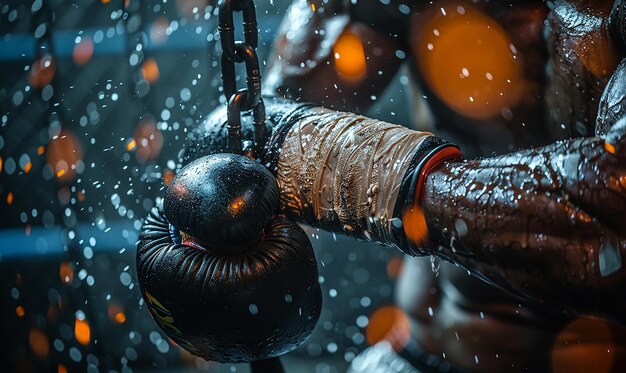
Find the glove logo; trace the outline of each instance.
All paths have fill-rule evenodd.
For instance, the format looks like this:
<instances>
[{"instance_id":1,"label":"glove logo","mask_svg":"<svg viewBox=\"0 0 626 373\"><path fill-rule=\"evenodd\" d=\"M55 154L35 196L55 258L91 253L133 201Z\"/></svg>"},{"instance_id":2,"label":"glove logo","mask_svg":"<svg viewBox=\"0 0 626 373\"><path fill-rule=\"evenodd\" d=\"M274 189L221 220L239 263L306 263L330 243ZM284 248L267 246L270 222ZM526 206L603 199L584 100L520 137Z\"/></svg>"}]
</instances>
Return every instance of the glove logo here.
<instances>
[{"instance_id":1,"label":"glove logo","mask_svg":"<svg viewBox=\"0 0 626 373\"><path fill-rule=\"evenodd\" d=\"M182 338L182 333L180 329L175 326L173 317L170 311L164 306L153 296L150 293L146 292L147 305L150 312L161 328L177 343L182 347L192 352L196 352L196 350L191 343Z\"/></svg>"}]
</instances>

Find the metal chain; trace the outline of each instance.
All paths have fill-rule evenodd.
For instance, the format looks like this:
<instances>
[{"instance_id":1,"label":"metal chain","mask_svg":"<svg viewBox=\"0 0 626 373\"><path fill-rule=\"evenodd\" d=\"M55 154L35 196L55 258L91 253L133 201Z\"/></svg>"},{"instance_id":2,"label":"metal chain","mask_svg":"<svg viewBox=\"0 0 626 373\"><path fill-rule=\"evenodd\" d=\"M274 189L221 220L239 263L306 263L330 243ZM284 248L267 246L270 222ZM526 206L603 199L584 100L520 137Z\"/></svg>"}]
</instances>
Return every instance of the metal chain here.
<instances>
[{"instance_id":1,"label":"metal chain","mask_svg":"<svg viewBox=\"0 0 626 373\"><path fill-rule=\"evenodd\" d=\"M219 25L218 29L223 53L221 57L221 68L224 93L227 100L227 127L228 131L227 144L227 151L238 154L242 154L241 121L241 112L252 110L255 131L254 142L254 148L258 150L263 145L265 128L265 109L261 94L261 79L259 63L256 49L258 45L258 33L255 8L253 0L222 0L219 6ZM237 90L235 63L244 63L246 70L246 82L247 88ZM235 41L234 12L243 12L243 27L244 41Z\"/></svg>"}]
</instances>

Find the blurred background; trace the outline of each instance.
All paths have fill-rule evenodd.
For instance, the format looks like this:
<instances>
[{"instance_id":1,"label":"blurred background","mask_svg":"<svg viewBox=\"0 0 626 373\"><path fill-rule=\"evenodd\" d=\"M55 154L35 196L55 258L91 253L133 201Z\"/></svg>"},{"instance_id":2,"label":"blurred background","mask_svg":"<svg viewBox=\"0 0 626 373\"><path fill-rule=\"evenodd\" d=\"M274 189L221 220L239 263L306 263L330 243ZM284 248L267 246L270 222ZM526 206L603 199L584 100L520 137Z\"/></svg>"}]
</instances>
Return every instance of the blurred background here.
<instances>
[{"instance_id":1,"label":"blurred background","mask_svg":"<svg viewBox=\"0 0 626 373\"><path fill-rule=\"evenodd\" d=\"M135 244L142 221L173 176L187 131L225 101L221 91L216 1L198 0L136 1L132 0L30 1L7 0L0 3L0 279L0 370L6 372L85 372L174 371L248 372L248 366L210 363L182 351L158 329L141 300L135 274ZM324 299L322 316L311 339L285 359L288 372L343 372L357 353L376 340L377 329L393 322L392 296L394 281L403 263L398 253L374 245L360 243L305 227L316 250ZM408 123L404 90L408 80L401 71L367 115L397 123ZM256 1L260 33L259 53L263 65L289 0Z\"/></svg>"}]
</instances>

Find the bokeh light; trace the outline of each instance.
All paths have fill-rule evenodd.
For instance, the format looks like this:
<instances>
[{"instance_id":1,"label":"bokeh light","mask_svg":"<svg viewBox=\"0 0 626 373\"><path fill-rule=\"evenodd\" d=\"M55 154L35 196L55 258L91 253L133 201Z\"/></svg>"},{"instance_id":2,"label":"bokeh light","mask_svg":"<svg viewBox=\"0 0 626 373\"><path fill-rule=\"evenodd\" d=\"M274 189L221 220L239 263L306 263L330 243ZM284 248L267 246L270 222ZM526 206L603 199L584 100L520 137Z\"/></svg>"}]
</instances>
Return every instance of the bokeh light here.
<instances>
[{"instance_id":1,"label":"bokeh light","mask_svg":"<svg viewBox=\"0 0 626 373\"><path fill-rule=\"evenodd\" d=\"M163 174L163 182L166 186L170 185L175 175L175 174L172 170L168 169L166 169Z\"/></svg>"},{"instance_id":2,"label":"bokeh light","mask_svg":"<svg viewBox=\"0 0 626 373\"><path fill-rule=\"evenodd\" d=\"M61 262L59 270L59 276L62 283L69 285L71 285L73 280L74 273L73 268L71 264L67 262Z\"/></svg>"},{"instance_id":3,"label":"bokeh light","mask_svg":"<svg viewBox=\"0 0 626 373\"><path fill-rule=\"evenodd\" d=\"M390 343L395 350L399 351L405 346L409 339L410 335L410 321L406 313L399 308L394 306L383 306L375 311L370 317L366 330L366 339L369 345L373 345L384 340Z\"/></svg>"},{"instance_id":4,"label":"bokeh light","mask_svg":"<svg viewBox=\"0 0 626 373\"><path fill-rule=\"evenodd\" d=\"M49 342L47 337L45 333L39 329L34 328L30 330L29 337L29 344L34 354L41 358L47 357L49 350Z\"/></svg>"},{"instance_id":5,"label":"bokeh light","mask_svg":"<svg viewBox=\"0 0 626 373\"><path fill-rule=\"evenodd\" d=\"M366 61L362 43L358 36L348 31L346 31L340 35L333 48L335 65L338 73L341 78L351 81L359 81L364 77L366 69Z\"/></svg>"},{"instance_id":6,"label":"bokeh light","mask_svg":"<svg viewBox=\"0 0 626 373\"><path fill-rule=\"evenodd\" d=\"M488 119L496 117L506 108L513 108L521 97L523 82L520 56L503 28L494 20L485 14L479 9L464 1L448 1L432 9L424 17L425 21L411 36L417 46L414 52L423 78L427 84L442 101L458 113L472 119Z\"/></svg>"},{"instance_id":7,"label":"bokeh light","mask_svg":"<svg viewBox=\"0 0 626 373\"><path fill-rule=\"evenodd\" d=\"M585 373L589 372L600 373L605 373L611 371L615 355L615 348L612 337L611 328L606 321L584 317L581 317L568 324L559 334L554 344L551 355L552 359L552 373Z\"/></svg>"},{"instance_id":8,"label":"bokeh light","mask_svg":"<svg viewBox=\"0 0 626 373\"><path fill-rule=\"evenodd\" d=\"M89 344L91 336L91 332L90 327L86 320L82 320L77 318L75 320L74 334L76 339L80 344L85 345Z\"/></svg>"},{"instance_id":9,"label":"bokeh light","mask_svg":"<svg viewBox=\"0 0 626 373\"><path fill-rule=\"evenodd\" d=\"M153 119L145 118L140 121L134 133L135 149L135 154L138 161L144 163L156 158L160 153L163 146L163 137L161 133L158 129Z\"/></svg>"},{"instance_id":10,"label":"bokeh light","mask_svg":"<svg viewBox=\"0 0 626 373\"><path fill-rule=\"evenodd\" d=\"M52 169L54 173L61 182L71 182L74 178L76 174L76 167L79 161L82 161L82 150L79 139L68 129L62 129L60 133L49 142L47 149L47 162Z\"/></svg>"},{"instance_id":11,"label":"bokeh light","mask_svg":"<svg viewBox=\"0 0 626 373\"><path fill-rule=\"evenodd\" d=\"M402 271L404 263L402 257L397 255L392 255L389 259L386 266L388 278L393 280L397 279L400 275Z\"/></svg>"},{"instance_id":12,"label":"bokeh light","mask_svg":"<svg viewBox=\"0 0 626 373\"><path fill-rule=\"evenodd\" d=\"M82 37L80 41L74 46L73 53L73 59L76 65L84 65L88 63L91 59L93 55L94 49L94 43L90 37Z\"/></svg>"},{"instance_id":13,"label":"bokeh light","mask_svg":"<svg viewBox=\"0 0 626 373\"><path fill-rule=\"evenodd\" d=\"M160 17L152 23L150 30L150 40L152 44L156 45L161 44L167 41L168 36L167 31L168 26L169 28L169 23L168 19L164 17Z\"/></svg>"},{"instance_id":14,"label":"bokeh light","mask_svg":"<svg viewBox=\"0 0 626 373\"><path fill-rule=\"evenodd\" d=\"M126 322L126 316L124 312L124 308L120 305L115 303L113 303L109 305L108 310L108 316L111 322L113 322L117 324L122 324Z\"/></svg>"},{"instance_id":15,"label":"bokeh light","mask_svg":"<svg viewBox=\"0 0 626 373\"><path fill-rule=\"evenodd\" d=\"M604 145L605 150L610 153L613 154L617 153L616 152L616 149L614 145L607 142L605 142Z\"/></svg>"},{"instance_id":16,"label":"bokeh light","mask_svg":"<svg viewBox=\"0 0 626 373\"><path fill-rule=\"evenodd\" d=\"M143 78L150 83L153 83L157 81L160 75L159 68L157 62L153 59L148 59L141 65L141 70Z\"/></svg>"},{"instance_id":17,"label":"bokeh light","mask_svg":"<svg viewBox=\"0 0 626 373\"><path fill-rule=\"evenodd\" d=\"M52 82L56 72L56 65L55 61L51 55L47 54L36 59L33 63L30 70L29 77L29 84L37 89L41 89Z\"/></svg>"},{"instance_id":18,"label":"bokeh light","mask_svg":"<svg viewBox=\"0 0 626 373\"><path fill-rule=\"evenodd\" d=\"M404 212L403 219L403 227L406 237L412 242L416 245L418 245L424 242L428 235L428 229L426 220L422 210L416 206L411 208Z\"/></svg>"},{"instance_id":19,"label":"bokeh light","mask_svg":"<svg viewBox=\"0 0 626 373\"><path fill-rule=\"evenodd\" d=\"M196 14L197 14L199 9L203 9L206 5L206 0L176 0L175 4L179 14L182 16L192 18Z\"/></svg>"}]
</instances>

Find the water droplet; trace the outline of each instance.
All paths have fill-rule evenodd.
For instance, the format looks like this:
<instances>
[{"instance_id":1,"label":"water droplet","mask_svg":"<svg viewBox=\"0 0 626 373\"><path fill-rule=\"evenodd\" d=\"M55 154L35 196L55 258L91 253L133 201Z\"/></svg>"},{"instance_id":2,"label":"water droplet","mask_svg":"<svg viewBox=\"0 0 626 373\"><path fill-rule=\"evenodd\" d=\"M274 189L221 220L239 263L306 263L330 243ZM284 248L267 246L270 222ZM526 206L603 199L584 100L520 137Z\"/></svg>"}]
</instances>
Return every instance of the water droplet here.
<instances>
[{"instance_id":1,"label":"water droplet","mask_svg":"<svg viewBox=\"0 0 626 373\"><path fill-rule=\"evenodd\" d=\"M259 311L257 305L255 304L250 304L248 308L249 308L249 312L253 315L257 315Z\"/></svg>"}]
</instances>

